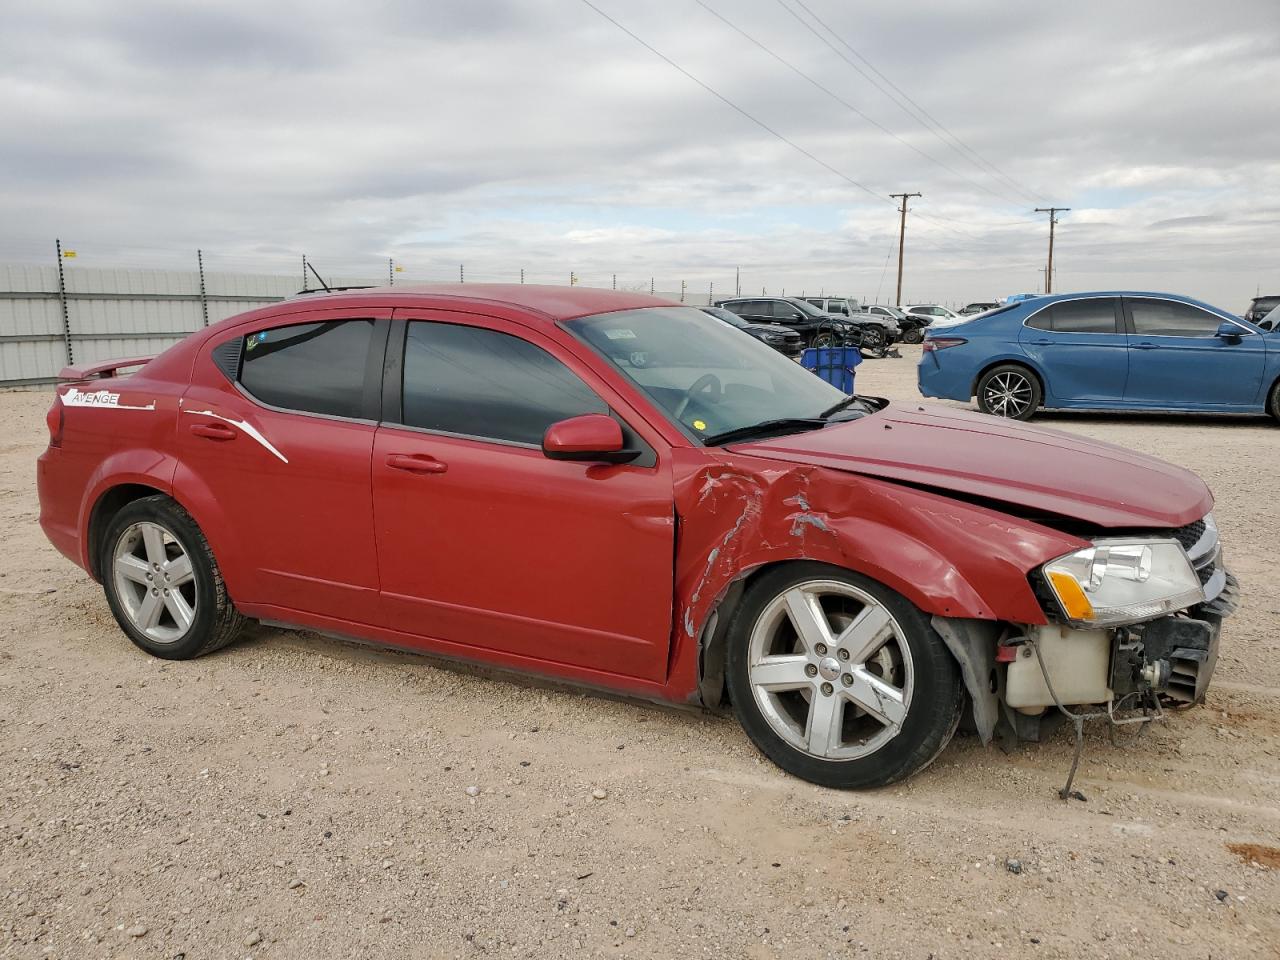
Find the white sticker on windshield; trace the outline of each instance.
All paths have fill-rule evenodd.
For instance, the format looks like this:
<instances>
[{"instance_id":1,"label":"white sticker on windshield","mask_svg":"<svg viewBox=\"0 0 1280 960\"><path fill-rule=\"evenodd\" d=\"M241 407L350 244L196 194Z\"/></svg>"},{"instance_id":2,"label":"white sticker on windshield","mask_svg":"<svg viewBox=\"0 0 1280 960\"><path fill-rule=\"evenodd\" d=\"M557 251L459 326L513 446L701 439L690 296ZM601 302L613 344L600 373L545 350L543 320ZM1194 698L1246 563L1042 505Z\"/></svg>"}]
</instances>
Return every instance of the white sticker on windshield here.
<instances>
[{"instance_id":1,"label":"white sticker on windshield","mask_svg":"<svg viewBox=\"0 0 1280 960\"><path fill-rule=\"evenodd\" d=\"M605 335L611 340L633 340L637 338L632 330L623 328L617 329L605 329Z\"/></svg>"}]
</instances>

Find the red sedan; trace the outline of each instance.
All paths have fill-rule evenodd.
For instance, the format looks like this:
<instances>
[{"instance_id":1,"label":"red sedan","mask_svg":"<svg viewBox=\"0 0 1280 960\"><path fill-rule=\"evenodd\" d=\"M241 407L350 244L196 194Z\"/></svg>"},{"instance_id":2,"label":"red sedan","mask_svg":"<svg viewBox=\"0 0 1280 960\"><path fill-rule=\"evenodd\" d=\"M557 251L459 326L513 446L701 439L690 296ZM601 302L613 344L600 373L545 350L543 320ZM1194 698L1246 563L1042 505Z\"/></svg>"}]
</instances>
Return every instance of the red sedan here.
<instances>
[{"instance_id":1,"label":"red sedan","mask_svg":"<svg viewBox=\"0 0 1280 960\"><path fill-rule=\"evenodd\" d=\"M193 334L158 357L67 369L48 417L50 445L37 462L42 526L54 546L100 581L120 628L147 653L172 660L200 656L231 642L248 619L493 664L646 698L733 710L758 748L789 772L838 788L883 785L921 770L945 747L966 710L984 741L998 728L1031 740L1055 710L1147 710L1200 700L1214 668L1221 620L1233 609L1235 584L1223 565L1207 487L1190 472L1118 448L958 410L846 396L769 348L701 311L646 296L581 289L473 285L309 295L230 319Z\"/></svg>"}]
</instances>

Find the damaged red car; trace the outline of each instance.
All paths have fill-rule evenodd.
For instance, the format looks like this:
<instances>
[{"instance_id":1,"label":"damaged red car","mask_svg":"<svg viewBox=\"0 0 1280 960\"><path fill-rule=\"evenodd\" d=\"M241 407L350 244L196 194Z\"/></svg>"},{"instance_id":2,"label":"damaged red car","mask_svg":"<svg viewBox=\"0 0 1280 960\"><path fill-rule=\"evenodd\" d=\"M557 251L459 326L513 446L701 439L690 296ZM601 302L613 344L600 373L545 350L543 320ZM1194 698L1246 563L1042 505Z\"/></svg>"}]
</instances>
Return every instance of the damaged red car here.
<instances>
[{"instance_id":1,"label":"damaged red car","mask_svg":"<svg viewBox=\"0 0 1280 960\"><path fill-rule=\"evenodd\" d=\"M1056 715L1148 711L1201 700L1215 665L1220 625L1234 607L1235 583L1223 564L1209 490L1193 473L1110 445L949 408L847 396L774 351L697 309L639 295L582 289L471 285L308 295L229 319L193 334L157 357L67 368L48 416L50 444L37 463L42 527L55 547L97 579L124 634L152 656L186 660L230 644L249 620L475 661L655 700L732 709L753 742L783 769L818 784L848 788L879 786L913 774L940 754L965 716L980 735L1036 739Z\"/></svg>"}]
</instances>

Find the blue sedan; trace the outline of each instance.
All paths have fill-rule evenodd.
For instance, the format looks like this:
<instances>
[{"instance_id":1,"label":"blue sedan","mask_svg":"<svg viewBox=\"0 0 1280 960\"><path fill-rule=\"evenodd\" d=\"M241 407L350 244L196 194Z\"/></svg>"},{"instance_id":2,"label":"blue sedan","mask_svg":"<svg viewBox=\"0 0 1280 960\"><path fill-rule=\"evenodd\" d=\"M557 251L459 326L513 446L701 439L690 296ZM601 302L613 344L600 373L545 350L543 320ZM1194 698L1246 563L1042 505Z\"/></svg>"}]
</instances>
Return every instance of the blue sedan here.
<instances>
[{"instance_id":1,"label":"blue sedan","mask_svg":"<svg viewBox=\"0 0 1280 960\"><path fill-rule=\"evenodd\" d=\"M1269 413L1280 421L1280 331L1265 331L1229 313L1185 297L1157 293L1093 292L1038 297L991 310L962 323L929 332L918 368L919 389L924 396L967 401L976 396L979 409L988 414L1028 420L1040 407L1065 409L1199 411L1231 413Z\"/></svg>"}]
</instances>

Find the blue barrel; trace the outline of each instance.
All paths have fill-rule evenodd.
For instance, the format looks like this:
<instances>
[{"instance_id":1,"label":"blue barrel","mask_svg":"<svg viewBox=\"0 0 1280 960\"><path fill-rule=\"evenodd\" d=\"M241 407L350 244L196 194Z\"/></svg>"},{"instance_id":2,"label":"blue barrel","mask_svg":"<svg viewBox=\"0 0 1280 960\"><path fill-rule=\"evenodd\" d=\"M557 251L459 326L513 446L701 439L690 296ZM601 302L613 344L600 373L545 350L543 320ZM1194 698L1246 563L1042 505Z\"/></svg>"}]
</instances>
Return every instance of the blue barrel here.
<instances>
[{"instance_id":1,"label":"blue barrel","mask_svg":"<svg viewBox=\"0 0 1280 960\"><path fill-rule=\"evenodd\" d=\"M802 366L847 394L853 395L855 374L853 368L863 361L860 351L857 347L824 347L804 349L801 359Z\"/></svg>"}]
</instances>

